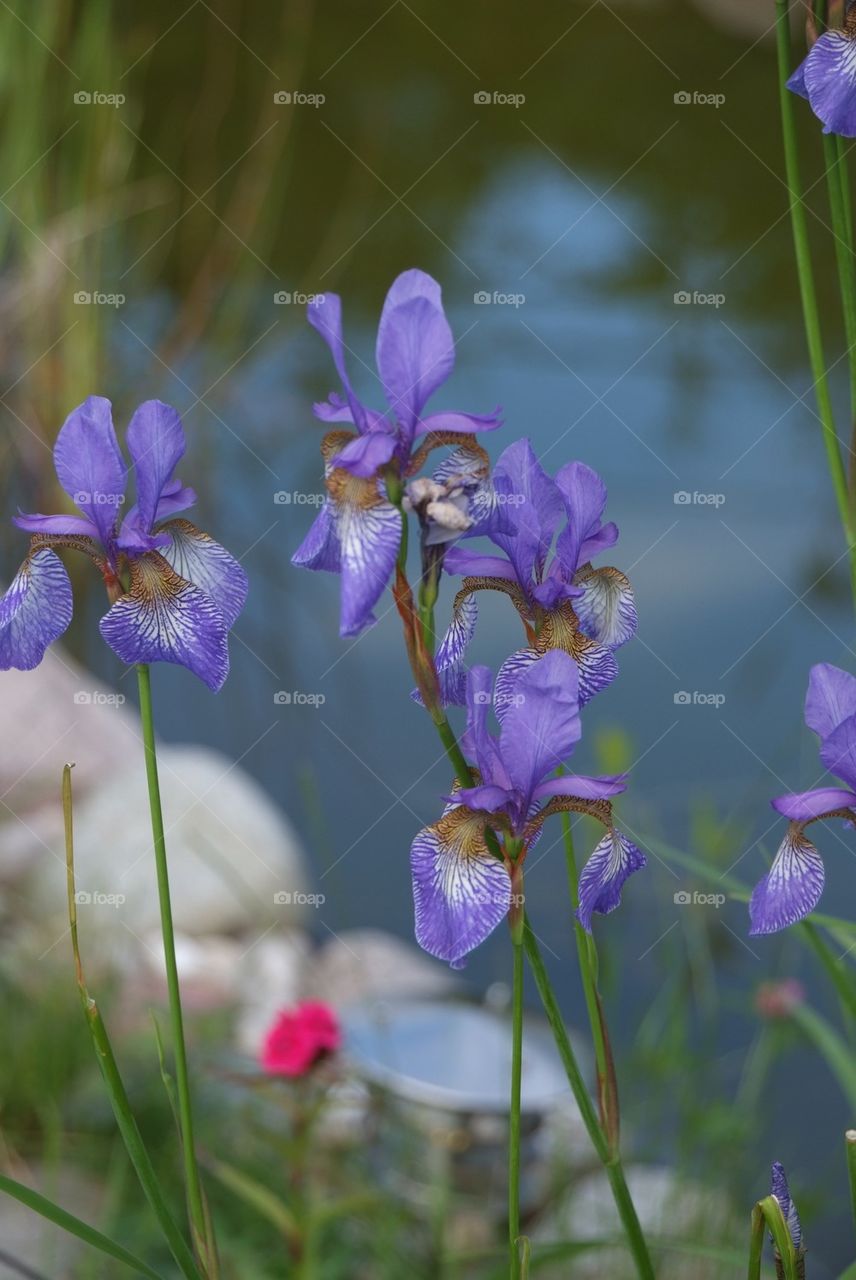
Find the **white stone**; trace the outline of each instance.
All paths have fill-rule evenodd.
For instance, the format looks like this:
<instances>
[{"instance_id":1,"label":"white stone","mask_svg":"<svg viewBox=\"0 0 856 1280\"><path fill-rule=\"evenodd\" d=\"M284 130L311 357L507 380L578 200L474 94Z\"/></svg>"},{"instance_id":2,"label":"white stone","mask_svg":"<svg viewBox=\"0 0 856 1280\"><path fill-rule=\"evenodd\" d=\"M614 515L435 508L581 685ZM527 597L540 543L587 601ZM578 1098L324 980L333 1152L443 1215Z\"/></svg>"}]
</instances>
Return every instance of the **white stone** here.
<instances>
[{"instance_id":1,"label":"white stone","mask_svg":"<svg viewBox=\"0 0 856 1280\"><path fill-rule=\"evenodd\" d=\"M53 646L36 669L26 672L10 670L0 674L5 730L0 740L0 880L12 880L36 863L49 873L51 865L64 866L60 794L62 769L66 762L77 761L75 789L80 798L107 779L115 766L128 752L137 723L136 712L121 690L115 690L73 662L60 646Z\"/></svg>"},{"instance_id":2,"label":"white stone","mask_svg":"<svg viewBox=\"0 0 856 1280\"><path fill-rule=\"evenodd\" d=\"M299 900L305 891L303 857L298 838L285 816L249 774L220 753L203 747L162 745L157 749L175 929L188 936L246 933L250 942L274 925L291 926L304 912ZM109 776L100 776L96 790L79 791L77 784L90 782L79 765L75 772L75 867L81 937L129 933L141 941L159 928L159 906L142 743L133 724L127 727L124 749ZM65 875L62 863L44 858L30 884L30 912L51 922L65 914Z\"/></svg>"}]
</instances>

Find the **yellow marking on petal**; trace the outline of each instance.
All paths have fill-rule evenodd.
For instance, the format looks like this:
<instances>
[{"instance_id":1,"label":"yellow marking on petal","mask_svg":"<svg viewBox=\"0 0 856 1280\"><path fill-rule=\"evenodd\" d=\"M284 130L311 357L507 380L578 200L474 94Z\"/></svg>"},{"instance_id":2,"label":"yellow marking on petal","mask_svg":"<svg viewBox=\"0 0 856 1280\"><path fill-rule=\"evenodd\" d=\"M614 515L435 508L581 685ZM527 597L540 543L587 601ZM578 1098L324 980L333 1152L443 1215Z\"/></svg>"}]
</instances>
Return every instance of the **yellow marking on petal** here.
<instances>
[{"instance_id":1,"label":"yellow marking on petal","mask_svg":"<svg viewBox=\"0 0 856 1280\"><path fill-rule=\"evenodd\" d=\"M610 801L603 799L590 800L569 796L559 796L553 798L533 817L524 830L524 842L527 847L540 830L545 820L549 817L562 812L578 812L601 822L607 829L612 829L612 807Z\"/></svg>"},{"instance_id":2,"label":"yellow marking on petal","mask_svg":"<svg viewBox=\"0 0 856 1280\"><path fill-rule=\"evenodd\" d=\"M432 827L441 845L458 856L469 858L487 856L488 852L484 837L485 826L489 815L479 811L474 811L464 806L457 806L442 816Z\"/></svg>"}]
</instances>

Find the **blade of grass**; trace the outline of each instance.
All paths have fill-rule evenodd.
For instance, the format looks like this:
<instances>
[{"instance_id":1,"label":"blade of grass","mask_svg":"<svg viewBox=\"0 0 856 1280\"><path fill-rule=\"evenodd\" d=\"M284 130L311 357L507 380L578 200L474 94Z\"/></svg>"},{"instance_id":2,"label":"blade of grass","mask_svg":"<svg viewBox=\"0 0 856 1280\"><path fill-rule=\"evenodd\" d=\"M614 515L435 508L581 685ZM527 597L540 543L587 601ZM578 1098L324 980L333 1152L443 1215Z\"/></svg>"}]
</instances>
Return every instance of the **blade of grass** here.
<instances>
[{"instance_id":1,"label":"blade of grass","mask_svg":"<svg viewBox=\"0 0 856 1280\"><path fill-rule=\"evenodd\" d=\"M0 1173L0 1190L77 1238L152 1280L164 1280L159 1274L116 1242L35 1191Z\"/></svg>"},{"instance_id":2,"label":"blade of grass","mask_svg":"<svg viewBox=\"0 0 856 1280\"><path fill-rule=\"evenodd\" d=\"M79 949L75 895L71 766L67 765L63 768L62 791L65 837L69 920L77 983L101 1072L110 1100L116 1122L141 1186L176 1262L186 1280L202 1280L189 1247L172 1216L136 1123L100 1012L86 986Z\"/></svg>"}]
</instances>

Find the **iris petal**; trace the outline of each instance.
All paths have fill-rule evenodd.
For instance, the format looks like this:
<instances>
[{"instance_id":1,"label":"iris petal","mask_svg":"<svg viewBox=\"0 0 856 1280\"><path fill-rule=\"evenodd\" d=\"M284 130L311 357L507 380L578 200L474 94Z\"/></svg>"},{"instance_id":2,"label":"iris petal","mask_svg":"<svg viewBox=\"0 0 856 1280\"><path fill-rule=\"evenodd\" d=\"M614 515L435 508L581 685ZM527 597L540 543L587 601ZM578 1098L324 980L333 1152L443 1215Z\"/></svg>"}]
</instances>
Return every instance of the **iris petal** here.
<instances>
[{"instance_id":1,"label":"iris petal","mask_svg":"<svg viewBox=\"0 0 856 1280\"><path fill-rule=\"evenodd\" d=\"M822 894L825 875L823 862L816 847L805 837L801 823L791 823L768 873L753 890L749 908L751 923L750 936L776 932L802 919L814 909Z\"/></svg>"},{"instance_id":2,"label":"iris petal","mask_svg":"<svg viewBox=\"0 0 856 1280\"><path fill-rule=\"evenodd\" d=\"M118 511L123 502L126 484L126 467L119 448L113 425L110 401L102 397L91 396L70 413L59 433L54 448L54 461L57 475L64 490L96 527L103 545L108 546L114 535Z\"/></svg>"},{"instance_id":3,"label":"iris petal","mask_svg":"<svg viewBox=\"0 0 856 1280\"><path fill-rule=\"evenodd\" d=\"M347 372L344 353L344 343L342 333L342 315L341 300L338 295L330 293L320 296L308 305L307 314L309 322L320 334L328 346L345 392L350 411L350 418L361 432L367 427L366 411L353 390ZM342 408L340 397L330 397L336 411ZM337 415L334 420L349 420Z\"/></svg>"},{"instance_id":4,"label":"iris petal","mask_svg":"<svg viewBox=\"0 0 856 1280\"><path fill-rule=\"evenodd\" d=\"M455 603L450 625L438 648L435 661L440 687L441 698L444 705L464 705L466 698L467 670L463 659L475 633L478 615L478 608L475 595L462 595Z\"/></svg>"},{"instance_id":5,"label":"iris petal","mask_svg":"<svg viewBox=\"0 0 856 1280\"><path fill-rule=\"evenodd\" d=\"M776 811L793 820L805 822L828 815L831 811L856 806L856 794L850 791L837 788L820 788L801 793L788 794L775 799L770 803Z\"/></svg>"},{"instance_id":6,"label":"iris petal","mask_svg":"<svg viewBox=\"0 0 856 1280\"><path fill-rule=\"evenodd\" d=\"M341 550L336 529L335 509L331 500L327 498L301 545L292 556L292 564L312 570L325 571L336 573L341 572Z\"/></svg>"},{"instance_id":7,"label":"iris petal","mask_svg":"<svg viewBox=\"0 0 856 1280\"><path fill-rule=\"evenodd\" d=\"M502 721L500 751L512 783L529 802L534 788L550 772L560 765L579 739L582 731L579 710L577 666L568 655L559 651L552 651L533 664L512 684L510 704Z\"/></svg>"},{"instance_id":8,"label":"iris petal","mask_svg":"<svg viewBox=\"0 0 856 1280\"><path fill-rule=\"evenodd\" d=\"M181 418L174 408L158 400L143 402L135 411L128 426L127 447L133 461L140 526L148 534L154 525L159 501L179 461L185 452L186 444Z\"/></svg>"},{"instance_id":9,"label":"iris petal","mask_svg":"<svg viewBox=\"0 0 856 1280\"><path fill-rule=\"evenodd\" d=\"M72 592L69 578L58 556L46 547L30 553L0 601L0 669L31 670L40 663L47 647L67 629L72 617Z\"/></svg>"},{"instance_id":10,"label":"iris petal","mask_svg":"<svg viewBox=\"0 0 856 1280\"><path fill-rule=\"evenodd\" d=\"M410 440L415 433L423 407L433 393L450 375L454 366L455 349L453 336L443 309L440 286L432 277L416 268L399 275L388 292L379 324L376 349L376 363L390 406L401 424L406 438Z\"/></svg>"},{"instance_id":11,"label":"iris petal","mask_svg":"<svg viewBox=\"0 0 856 1280\"><path fill-rule=\"evenodd\" d=\"M30 533L51 536L89 537L100 541L99 529L88 517L64 515L21 514L13 518L13 522L17 527Z\"/></svg>"},{"instance_id":12,"label":"iris petal","mask_svg":"<svg viewBox=\"0 0 856 1280\"><path fill-rule=\"evenodd\" d=\"M181 578L159 553L150 552L132 561L130 572L130 591L119 599L100 622L101 634L124 663L131 664L163 661L184 666L215 691L221 688L228 674L227 624L219 608L205 591Z\"/></svg>"},{"instance_id":13,"label":"iris petal","mask_svg":"<svg viewBox=\"0 0 856 1280\"><path fill-rule=\"evenodd\" d=\"M645 855L623 833L611 828L593 851L580 874L579 885L579 907L576 914L581 925L590 933L593 913L608 914L620 905L622 887L629 876L646 865Z\"/></svg>"},{"instance_id":14,"label":"iris petal","mask_svg":"<svg viewBox=\"0 0 856 1280\"><path fill-rule=\"evenodd\" d=\"M856 714L856 678L850 673L830 664L822 663L811 668L805 702L805 720L808 726L823 740L846 719Z\"/></svg>"},{"instance_id":15,"label":"iris petal","mask_svg":"<svg viewBox=\"0 0 856 1280\"><path fill-rule=\"evenodd\" d=\"M511 883L503 863L489 854L484 843L483 820L461 806L450 805L437 823L418 832L410 849L417 942L428 952L460 969L466 955L488 937L506 916L511 904Z\"/></svg>"},{"instance_id":16,"label":"iris petal","mask_svg":"<svg viewBox=\"0 0 856 1280\"><path fill-rule=\"evenodd\" d=\"M583 631L591 638L611 649L617 648L629 641L635 633L638 621L636 607L632 587L624 574L612 567L606 567L578 575L575 583L583 588L583 593L575 602L573 606Z\"/></svg>"},{"instance_id":17,"label":"iris petal","mask_svg":"<svg viewBox=\"0 0 856 1280\"><path fill-rule=\"evenodd\" d=\"M247 575L238 561L222 546L187 520L177 519L162 525L157 532L169 535L170 545L161 553L179 576L203 590L216 603L229 629L233 626L245 603L248 590Z\"/></svg>"},{"instance_id":18,"label":"iris petal","mask_svg":"<svg viewBox=\"0 0 856 1280\"><path fill-rule=\"evenodd\" d=\"M813 112L824 123L824 132L849 137L856 137L856 39L853 35L829 30L817 40L804 64L803 83Z\"/></svg>"}]
</instances>

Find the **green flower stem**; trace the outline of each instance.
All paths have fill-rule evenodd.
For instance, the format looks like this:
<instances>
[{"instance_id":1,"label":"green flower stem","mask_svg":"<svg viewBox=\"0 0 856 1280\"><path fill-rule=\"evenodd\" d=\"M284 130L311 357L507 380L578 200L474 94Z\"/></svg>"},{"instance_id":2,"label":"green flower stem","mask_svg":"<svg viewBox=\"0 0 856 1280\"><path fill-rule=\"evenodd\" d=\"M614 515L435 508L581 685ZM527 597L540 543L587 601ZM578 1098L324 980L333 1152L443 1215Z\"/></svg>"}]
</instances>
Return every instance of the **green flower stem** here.
<instances>
[{"instance_id":1,"label":"green flower stem","mask_svg":"<svg viewBox=\"0 0 856 1280\"><path fill-rule=\"evenodd\" d=\"M798 276L812 376L829 468L839 514L846 539L850 561L852 590L856 600L856 549L853 540L847 477L835 424L826 371L816 292L814 282L805 212L801 198L797 138L792 94L786 87L786 82L791 73L791 48L788 0L776 0L776 22L779 89L787 186Z\"/></svg>"},{"instance_id":2,"label":"green flower stem","mask_svg":"<svg viewBox=\"0 0 856 1280\"><path fill-rule=\"evenodd\" d=\"M190 1222L197 1252L207 1268L211 1263L205 1203L195 1151L191 1094L176 957L163 819L161 806L151 697L150 670L146 663L137 666L141 718L149 795L162 931L166 968L179 1115L183 1150L186 1189Z\"/></svg>"},{"instance_id":3,"label":"green flower stem","mask_svg":"<svg viewBox=\"0 0 856 1280\"><path fill-rule=\"evenodd\" d=\"M598 965L596 943L575 918L574 928L580 972L595 1052L601 1125L613 1149L618 1150L619 1122L618 1097L611 1051L598 985ZM570 814L562 813L562 819L566 864L573 909L579 906L578 876Z\"/></svg>"},{"instance_id":4,"label":"green flower stem","mask_svg":"<svg viewBox=\"0 0 856 1280\"><path fill-rule=\"evenodd\" d=\"M619 1153L611 1150L600 1124L573 1051L555 995L551 986L537 940L527 920L524 937L526 953L558 1051L581 1116L598 1157L606 1170L613 1196L628 1242L640 1280L656 1280L647 1245L626 1181Z\"/></svg>"},{"instance_id":5,"label":"green flower stem","mask_svg":"<svg viewBox=\"0 0 856 1280\"><path fill-rule=\"evenodd\" d=\"M760 1205L756 1204L753 1209L751 1217L750 1246L748 1269L748 1280L760 1280L765 1236L765 1220Z\"/></svg>"},{"instance_id":6,"label":"green flower stem","mask_svg":"<svg viewBox=\"0 0 856 1280\"><path fill-rule=\"evenodd\" d=\"M72 789L70 764L63 769L62 788L66 857L68 918L77 985L102 1077L122 1140L141 1187L181 1272L187 1280L201 1280L201 1274L188 1245L173 1218L166 1194L161 1187L134 1117L107 1031L96 1002L87 988L79 946L75 887ZM54 1218L62 1226L70 1230L69 1223ZM104 1248L92 1238L91 1243Z\"/></svg>"},{"instance_id":7,"label":"green flower stem","mask_svg":"<svg viewBox=\"0 0 856 1280\"><path fill-rule=\"evenodd\" d=\"M851 422L856 424L856 265L854 261L849 209L849 192L842 151L839 145L841 139L836 136L823 134L823 146L829 199L847 345L850 388ZM851 519L853 514L853 459L850 465Z\"/></svg>"},{"instance_id":8,"label":"green flower stem","mask_svg":"<svg viewBox=\"0 0 856 1280\"><path fill-rule=\"evenodd\" d=\"M511 1280L520 1280L520 1174L521 1152L521 1096L523 1029L523 954L522 939L512 937L513 970L512 999L512 1064L508 1164L509 1173L508 1188L508 1219Z\"/></svg>"},{"instance_id":9,"label":"green flower stem","mask_svg":"<svg viewBox=\"0 0 856 1280\"><path fill-rule=\"evenodd\" d=\"M849 1129L845 1135L846 1150L853 1217L856 1224L856 1129Z\"/></svg>"}]
</instances>

